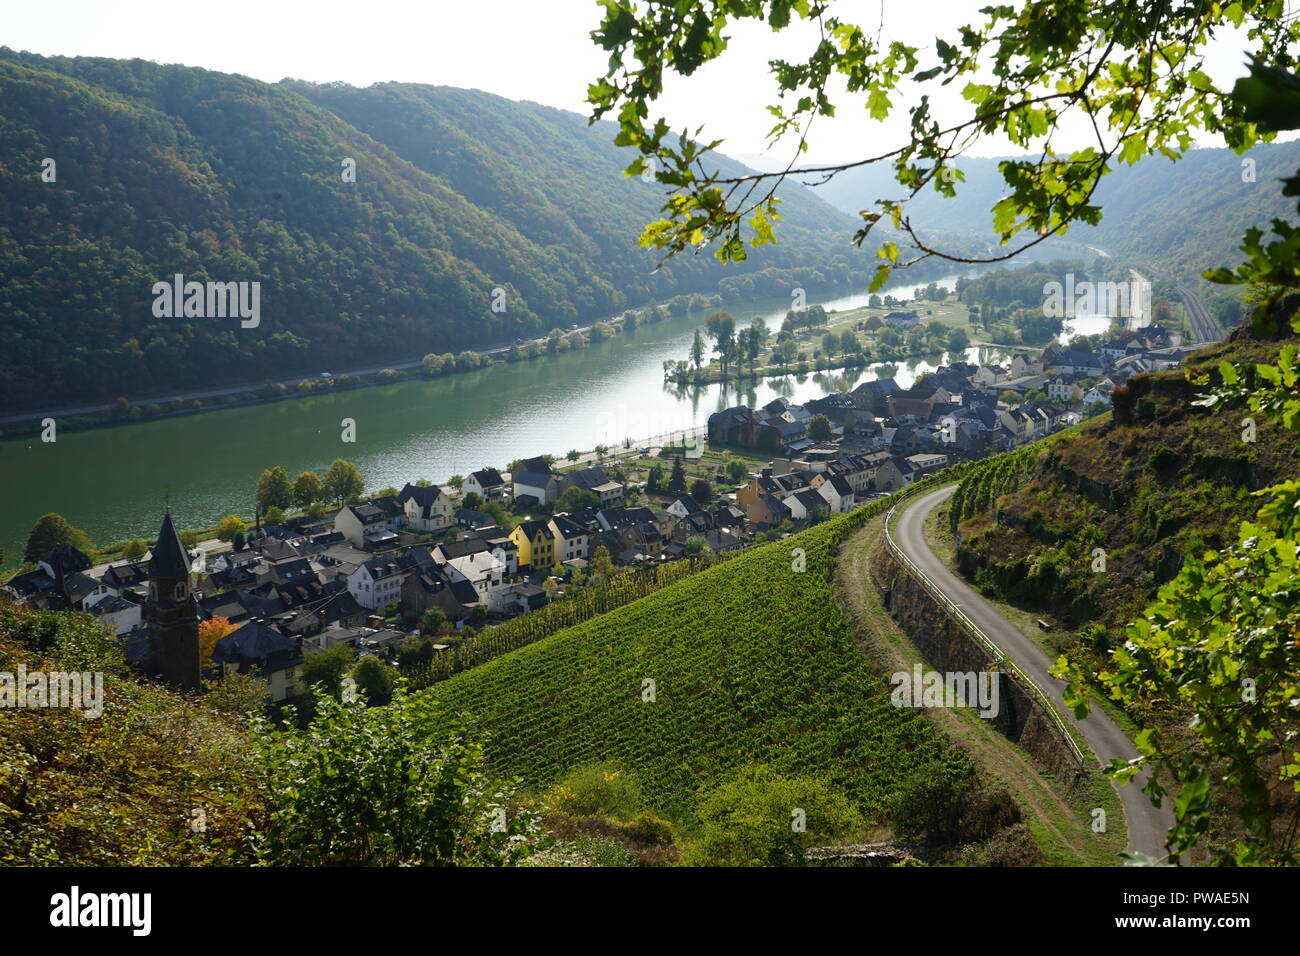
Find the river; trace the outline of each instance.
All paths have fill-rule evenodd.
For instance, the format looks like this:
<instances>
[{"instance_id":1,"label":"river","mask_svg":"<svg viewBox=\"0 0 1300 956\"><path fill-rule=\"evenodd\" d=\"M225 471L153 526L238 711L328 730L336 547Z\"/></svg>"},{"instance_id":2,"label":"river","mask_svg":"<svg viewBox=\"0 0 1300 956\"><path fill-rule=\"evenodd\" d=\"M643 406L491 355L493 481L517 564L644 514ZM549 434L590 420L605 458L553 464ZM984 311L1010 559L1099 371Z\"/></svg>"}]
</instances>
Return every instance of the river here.
<instances>
[{"instance_id":1,"label":"river","mask_svg":"<svg viewBox=\"0 0 1300 956\"><path fill-rule=\"evenodd\" d=\"M293 477L303 470L324 471L335 457L357 462L370 490L424 478L439 482L490 464L499 467L516 458L620 443L703 425L711 412L739 403L762 405L779 395L799 402L835 390L837 376L852 384L876 377L874 369L762 379L751 389L712 385L681 390L663 385L663 361L685 359L695 328L703 325L703 315L679 316L577 351L430 380L409 380L390 385L60 435L54 444L29 438L0 442L3 504L0 508L0 543L10 567L19 560L28 533L41 514L56 510L102 547L128 538L154 536L167 498L181 527L210 526L227 513L251 514L255 480L264 468L282 464ZM741 327L760 314L772 329L778 328L788 306L773 301L727 306ZM897 381L905 387L933 365L914 360L898 364ZM867 304L866 292L822 301L825 308L840 310ZM971 348L969 360L999 361L1006 353ZM342 419L355 419L355 444L342 441ZM914 285L889 288L894 297L912 298ZM951 289L956 276L939 281Z\"/></svg>"}]
</instances>

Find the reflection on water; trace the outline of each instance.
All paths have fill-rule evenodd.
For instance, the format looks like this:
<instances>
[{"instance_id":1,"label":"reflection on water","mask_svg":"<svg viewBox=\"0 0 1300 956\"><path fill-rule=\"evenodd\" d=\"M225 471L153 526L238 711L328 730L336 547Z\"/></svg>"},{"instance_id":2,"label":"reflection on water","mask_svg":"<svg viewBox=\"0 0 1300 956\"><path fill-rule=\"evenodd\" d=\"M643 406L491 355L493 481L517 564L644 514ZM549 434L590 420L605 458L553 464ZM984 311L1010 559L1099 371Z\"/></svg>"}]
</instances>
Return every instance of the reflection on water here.
<instances>
[{"instance_id":1,"label":"reflection on water","mask_svg":"<svg viewBox=\"0 0 1300 956\"><path fill-rule=\"evenodd\" d=\"M305 470L323 471L338 457L357 462L371 490L424 478L439 481L489 465L501 466L516 458L590 448L680 432L705 424L710 413L740 403L758 407L781 396L797 403L877 377L881 363L866 368L685 388L663 385L663 361L683 359L703 315L672 318L573 352L529 362L503 364L433 380L415 380L276 403L61 435L53 445L25 440L0 441L0 470L6 494L0 509L0 549L19 555L28 532L42 514L57 510L101 544L154 534L166 497L185 527L209 526L228 513L252 514L256 478L263 469L282 464L293 477ZM770 302L729 307L735 316L761 316L771 328L778 328L788 306ZM904 388L948 357L933 356L900 364L896 380ZM866 292L822 302L824 308L840 310L866 304ZM356 443L342 441L341 420L356 420ZM888 290L895 296L911 298L914 286ZM984 349L985 361L1010 353ZM966 357L979 358L982 350L971 348ZM956 276L939 281L951 289Z\"/></svg>"}]
</instances>

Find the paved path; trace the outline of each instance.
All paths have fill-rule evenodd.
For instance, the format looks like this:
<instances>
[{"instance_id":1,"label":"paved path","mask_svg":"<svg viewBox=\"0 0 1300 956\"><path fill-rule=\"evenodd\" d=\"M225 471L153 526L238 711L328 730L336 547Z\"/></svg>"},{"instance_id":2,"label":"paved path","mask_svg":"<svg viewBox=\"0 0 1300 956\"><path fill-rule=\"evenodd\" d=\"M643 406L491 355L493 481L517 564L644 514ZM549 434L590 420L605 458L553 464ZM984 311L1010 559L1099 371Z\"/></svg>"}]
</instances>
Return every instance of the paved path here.
<instances>
[{"instance_id":1,"label":"paved path","mask_svg":"<svg viewBox=\"0 0 1300 956\"><path fill-rule=\"evenodd\" d=\"M895 542L931 582L937 586L997 645L1017 663L1058 707L1064 717L1080 731L1104 766L1114 758L1129 760L1138 756L1137 750L1124 732L1095 702L1086 720L1075 720L1061 698L1065 683L1051 676L1050 669L1054 662L1036 643L947 567L944 561L932 551L924 537L924 524L930 513L954 494L955 484L920 497L895 516L890 526ZM1159 809L1155 808L1140 788L1146 778L1144 774L1127 784L1116 788L1128 825L1128 848L1159 858L1166 856L1165 835L1174 822L1169 800Z\"/></svg>"}]
</instances>

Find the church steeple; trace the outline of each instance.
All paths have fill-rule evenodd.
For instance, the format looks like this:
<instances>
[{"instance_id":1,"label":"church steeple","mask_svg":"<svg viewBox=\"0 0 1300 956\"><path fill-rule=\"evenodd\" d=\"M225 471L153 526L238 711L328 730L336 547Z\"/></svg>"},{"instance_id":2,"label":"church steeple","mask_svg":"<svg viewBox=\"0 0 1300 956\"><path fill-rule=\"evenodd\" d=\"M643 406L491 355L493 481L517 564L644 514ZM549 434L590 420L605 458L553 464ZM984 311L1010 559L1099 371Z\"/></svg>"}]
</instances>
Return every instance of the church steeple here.
<instances>
[{"instance_id":1,"label":"church steeple","mask_svg":"<svg viewBox=\"0 0 1300 956\"><path fill-rule=\"evenodd\" d=\"M149 562L149 596L144 608L144 616L149 635L151 671L170 684L186 689L198 689L200 685L200 652L198 631L199 621L197 603L191 588L189 558L168 510L164 516L160 531Z\"/></svg>"},{"instance_id":2,"label":"church steeple","mask_svg":"<svg viewBox=\"0 0 1300 956\"><path fill-rule=\"evenodd\" d=\"M190 565L188 554L174 525L169 508L164 517L157 541L152 551L149 566L150 578L167 577L183 577L188 576Z\"/></svg>"}]
</instances>

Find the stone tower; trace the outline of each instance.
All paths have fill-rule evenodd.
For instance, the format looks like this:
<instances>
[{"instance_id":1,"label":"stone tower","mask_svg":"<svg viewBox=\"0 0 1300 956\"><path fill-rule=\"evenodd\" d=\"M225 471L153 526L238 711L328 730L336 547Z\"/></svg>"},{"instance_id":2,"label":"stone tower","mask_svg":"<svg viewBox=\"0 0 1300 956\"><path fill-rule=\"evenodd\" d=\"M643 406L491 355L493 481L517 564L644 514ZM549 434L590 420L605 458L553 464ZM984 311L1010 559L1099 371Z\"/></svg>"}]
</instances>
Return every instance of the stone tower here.
<instances>
[{"instance_id":1,"label":"stone tower","mask_svg":"<svg viewBox=\"0 0 1300 956\"><path fill-rule=\"evenodd\" d=\"M196 690L200 687L200 655L198 606L191 587L189 556L167 510L149 562L149 596L144 608L144 615L149 637L150 670L156 676L181 689Z\"/></svg>"}]
</instances>

